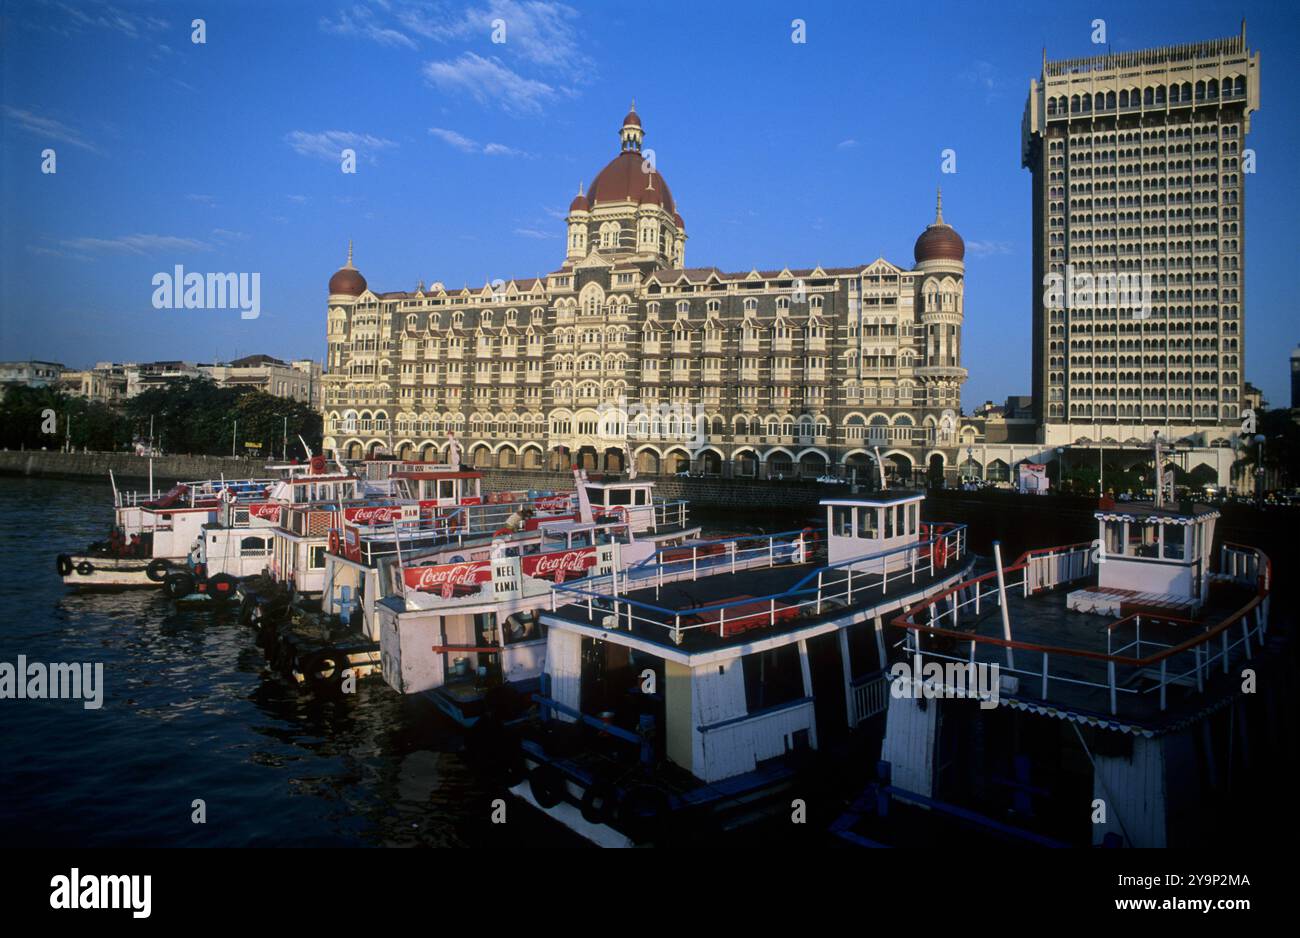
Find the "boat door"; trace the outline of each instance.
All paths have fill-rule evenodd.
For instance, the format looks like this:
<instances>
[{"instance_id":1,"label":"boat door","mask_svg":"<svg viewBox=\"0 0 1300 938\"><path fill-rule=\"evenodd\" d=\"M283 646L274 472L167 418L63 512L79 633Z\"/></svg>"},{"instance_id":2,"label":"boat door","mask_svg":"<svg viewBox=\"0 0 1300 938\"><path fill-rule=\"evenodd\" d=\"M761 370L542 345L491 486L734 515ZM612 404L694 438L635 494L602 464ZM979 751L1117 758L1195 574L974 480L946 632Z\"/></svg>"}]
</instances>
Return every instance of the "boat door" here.
<instances>
[{"instance_id":1,"label":"boat door","mask_svg":"<svg viewBox=\"0 0 1300 938\"><path fill-rule=\"evenodd\" d=\"M817 737L819 748L839 742L848 735L848 718L845 682L846 677L840 643L840 632L834 631L807 639L806 643L815 708Z\"/></svg>"}]
</instances>

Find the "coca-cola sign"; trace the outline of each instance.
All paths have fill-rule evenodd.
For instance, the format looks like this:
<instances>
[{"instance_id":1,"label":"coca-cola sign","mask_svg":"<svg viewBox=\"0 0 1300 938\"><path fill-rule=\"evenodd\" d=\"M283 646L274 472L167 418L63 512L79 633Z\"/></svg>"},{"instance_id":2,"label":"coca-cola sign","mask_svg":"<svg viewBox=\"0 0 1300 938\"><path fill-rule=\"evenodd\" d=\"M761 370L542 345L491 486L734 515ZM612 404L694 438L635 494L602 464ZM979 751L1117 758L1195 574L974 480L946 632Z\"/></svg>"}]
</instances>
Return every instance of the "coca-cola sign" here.
<instances>
[{"instance_id":1,"label":"coca-cola sign","mask_svg":"<svg viewBox=\"0 0 1300 938\"><path fill-rule=\"evenodd\" d=\"M570 508L570 497L566 495L558 495L538 498L532 502L534 509L541 511L562 511Z\"/></svg>"},{"instance_id":2,"label":"coca-cola sign","mask_svg":"<svg viewBox=\"0 0 1300 938\"><path fill-rule=\"evenodd\" d=\"M597 562L597 553L594 547L526 556L522 558L522 570L525 576L560 583L585 577L587 573Z\"/></svg>"},{"instance_id":3,"label":"coca-cola sign","mask_svg":"<svg viewBox=\"0 0 1300 938\"><path fill-rule=\"evenodd\" d=\"M401 506L368 506L364 507L347 508L344 512L345 519L358 525L389 524L402 518L403 510Z\"/></svg>"},{"instance_id":4,"label":"coca-cola sign","mask_svg":"<svg viewBox=\"0 0 1300 938\"><path fill-rule=\"evenodd\" d=\"M281 506L277 503L253 503L248 506L249 515L252 518L267 520L278 520Z\"/></svg>"},{"instance_id":5,"label":"coca-cola sign","mask_svg":"<svg viewBox=\"0 0 1300 938\"><path fill-rule=\"evenodd\" d=\"M490 582L492 578L491 561L482 561L403 569L403 582L406 589L419 592L438 593L445 599L477 593L483 584Z\"/></svg>"}]
</instances>

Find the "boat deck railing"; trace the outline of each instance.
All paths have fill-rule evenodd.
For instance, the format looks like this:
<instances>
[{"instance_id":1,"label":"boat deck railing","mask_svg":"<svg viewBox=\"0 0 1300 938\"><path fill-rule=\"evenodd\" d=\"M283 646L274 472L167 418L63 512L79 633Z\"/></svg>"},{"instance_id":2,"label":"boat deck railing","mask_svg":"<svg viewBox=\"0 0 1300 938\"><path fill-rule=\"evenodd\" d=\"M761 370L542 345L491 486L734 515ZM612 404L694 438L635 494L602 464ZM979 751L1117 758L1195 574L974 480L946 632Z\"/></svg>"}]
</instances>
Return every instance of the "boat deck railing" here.
<instances>
[{"instance_id":1,"label":"boat deck railing","mask_svg":"<svg viewBox=\"0 0 1300 938\"><path fill-rule=\"evenodd\" d=\"M178 483L171 489L160 491L116 491L115 496L115 508L145 507L172 494L173 489L182 487L186 490L172 507L193 507L195 502L216 499L224 492L233 491L239 501L250 502L262 498L267 487L281 480L273 478L239 480L204 480Z\"/></svg>"},{"instance_id":2,"label":"boat deck railing","mask_svg":"<svg viewBox=\"0 0 1300 938\"><path fill-rule=\"evenodd\" d=\"M808 563L814 548L807 531L797 532L803 541L780 541L791 534L727 538L691 545L691 568L683 566L673 575L664 562L648 567L638 565L645 573L636 577L618 572L578 585L557 584L552 591L552 611L570 605L590 622L599 622L604 628L640 633L654 640L666 639L679 646L693 635L709 633L722 640L759 627L771 627L794 620L804 620L890 595L890 588L911 587L957 565L966 553L965 525L943 525L928 539L814 568L785 591L684 608L669 608L621 594L625 591L654 587L656 600L663 583L692 581L725 573L735 557L736 568L761 569L787 562ZM699 550L715 543L727 548L717 562L700 564ZM738 546L755 540L767 542L751 546Z\"/></svg>"},{"instance_id":3,"label":"boat deck railing","mask_svg":"<svg viewBox=\"0 0 1300 938\"><path fill-rule=\"evenodd\" d=\"M1125 615L1098 629L1075 629L1066 624L1067 616L1093 616L1051 607L1040 620L1029 597L1090 579L1095 573L1095 544L1081 544L1027 552L1003 570L1000 589L996 570L965 581L904 612L890 624L905 631L900 646L908 659L954 663L969 667L996 664L999 673L1017 678L1016 696L1033 696L1059 707L1087 710L1106 708L1112 716L1150 717L1168 710L1171 693L1202 695L1216 670L1228 675L1235 660L1251 659L1267 636L1271 566L1268 557L1255 548L1232 544L1222 545L1215 579L1252 592L1251 598L1235 611L1212 619L1192 620L1151 610ZM999 616L986 614L996 607Z\"/></svg>"}]
</instances>

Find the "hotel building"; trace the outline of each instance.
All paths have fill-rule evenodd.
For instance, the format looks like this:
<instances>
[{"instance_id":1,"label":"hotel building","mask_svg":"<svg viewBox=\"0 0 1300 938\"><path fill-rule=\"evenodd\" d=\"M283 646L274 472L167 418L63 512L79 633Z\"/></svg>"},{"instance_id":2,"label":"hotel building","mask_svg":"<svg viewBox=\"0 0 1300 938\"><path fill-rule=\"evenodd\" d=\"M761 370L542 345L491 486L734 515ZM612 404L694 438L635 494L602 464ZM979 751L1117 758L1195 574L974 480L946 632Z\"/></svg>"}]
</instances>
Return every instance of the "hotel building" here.
<instances>
[{"instance_id":1,"label":"hotel building","mask_svg":"<svg viewBox=\"0 0 1300 938\"><path fill-rule=\"evenodd\" d=\"M483 467L623 470L632 458L641 473L695 472L723 476L795 477L873 472L877 449L887 472L906 480L930 471L956 478L959 447L974 440L975 428L959 428L965 243L942 216L942 203L916 241L910 265L880 260L849 267L803 267L729 272L686 264L687 225L663 176L643 157L643 123L633 108L621 122L618 153L572 201L565 223L566 249L562 264L548 275L449 291L440 282L408 292L375 292L349 258L329 281L324 391L325 447L349 458L381 452L408 458L437 459L454 433L467 464Z\"/></svg>"},{"instance_id":2,"label":"hotel building","mask_svg":"<svg viewBox=\"0 0 1300 938\"><path fill-rule=\"evenodd\" d=\"M1259 108L1259 54L1247 50L1244 23L1240 37L1061 61L1043 60L1041 77L1031 83L1022 123L1022 163L1033 179L1033 397L1043 446L1148 445L1155 433L1194 450L1229 448L1242 420L1245 362L1245 174L1251 170L1246 142L1252 112ZM1053 275L1063 278L1126 276L1146 283L1144 296L1077 297L1074 302L1055 302L1046 286ZM1223 475L1231 455L1204 453L1192 459L1212 463Z\"/></svg>"}]
</instances>

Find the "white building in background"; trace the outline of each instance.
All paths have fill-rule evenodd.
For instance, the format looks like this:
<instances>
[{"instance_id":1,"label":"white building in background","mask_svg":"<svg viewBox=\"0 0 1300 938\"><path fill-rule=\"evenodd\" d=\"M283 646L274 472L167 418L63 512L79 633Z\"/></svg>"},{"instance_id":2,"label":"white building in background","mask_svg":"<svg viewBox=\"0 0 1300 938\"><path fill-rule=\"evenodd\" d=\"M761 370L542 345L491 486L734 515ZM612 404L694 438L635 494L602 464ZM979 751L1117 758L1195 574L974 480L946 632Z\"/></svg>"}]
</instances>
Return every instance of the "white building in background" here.
<instances>
[{"instance_id":1,"label":"white building in background","mask_svg":"<svg viewBox=\"0 0 1300 938\"><path fill-rule=\"evenodd\" d=\"M57 385L60 377L65 370L65 366L59 363L34 360L27 361L8 361L0 362L0 392L10 386L43 387Z\"/></svg>"},{"instance_id":2,"label":"white building in background","mask_svg":"<svg viewBox=\"0 0 1300 938\"><path fill-rule=\"evenodd\" d=\"M307 358L288 362L263 354L256 354L225 363L198 365L199 371L210 376L219 387L251 387L273 396L299 401L319 411L322 399L322 364Z\"/></svg>"}]
</instances>

